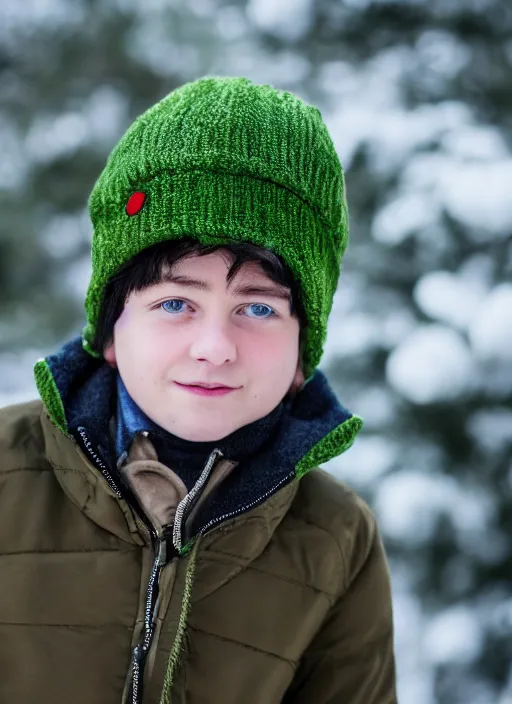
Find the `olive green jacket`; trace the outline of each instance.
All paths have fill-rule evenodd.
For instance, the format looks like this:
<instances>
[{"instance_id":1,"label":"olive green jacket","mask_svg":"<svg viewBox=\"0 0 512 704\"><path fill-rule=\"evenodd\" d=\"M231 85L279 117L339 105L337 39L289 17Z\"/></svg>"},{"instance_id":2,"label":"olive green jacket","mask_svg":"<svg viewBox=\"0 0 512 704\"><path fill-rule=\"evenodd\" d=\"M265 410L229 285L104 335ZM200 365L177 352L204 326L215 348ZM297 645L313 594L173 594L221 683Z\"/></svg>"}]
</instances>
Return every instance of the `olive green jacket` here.
<instances>
[{"instance_id":1,"label":"olive green jacket","mask_svg":"<svg viewBox=\"0 0 512 704\"><path fill-rule=\"evenodd\" d=\"M372 513L355 493L317 468L275 493L267 502L206 532L197 550L187 623L181 610L192 554L172 560L162 569L157 637L153 644L154 662L144 688L144 703L155 704L160 701L173 654L177 657L171 696L175 704L269 704L282 701L298 704L392 704L396 701L389 580L384 554ZM39 401L8 408L0 412L0 702L23 704L120 704L131 665L131 652L144 621L146 592L154 557L150 541L126 502L118 497L75 444L50 422ZM180 652L172 652L181 627L183 631Z\"/></svg>"},{"instance_id":2,"label":"olive green jacket","mask_svg":"<svg viewBox=\"0 0 512 704\"><path fill-rule=\"evenodd\" d=\"M133 471L127 482L153 522L149 528L133 505L91 460L95 452L59 427L40 400L0 410L0 702L20 704L115 704L134 702L145 704L396 704L390 581L384 552L372 511L352 490L316 467L276 488L262 503L229 517L197 536L187 537L187 520L202 497L234 467L213 452L193 501L189 501L177 479L174 506L162 508L171 518L166 529L158 494L145 494L137 479L157 476L163 467L151 457L135 457L126 466Z\"/></svg>"}]
</instances>

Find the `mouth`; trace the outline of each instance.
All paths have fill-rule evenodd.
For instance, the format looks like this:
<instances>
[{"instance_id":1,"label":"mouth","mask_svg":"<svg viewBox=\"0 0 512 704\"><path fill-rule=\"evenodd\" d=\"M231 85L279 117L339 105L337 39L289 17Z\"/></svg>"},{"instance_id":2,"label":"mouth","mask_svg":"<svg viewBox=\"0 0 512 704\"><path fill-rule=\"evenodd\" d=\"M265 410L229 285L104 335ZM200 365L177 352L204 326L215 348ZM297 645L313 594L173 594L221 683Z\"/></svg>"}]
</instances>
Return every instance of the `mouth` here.
<instances>
[{"instance_id":1,"label":"mouth","mask_svg":"<svg viewBox=\"0 0 512 704\"><path fill-rule=\"evenodd\" d=\"M215 385L191 384L182 384L178 382L173 382L179 387L185 391L203 396L221 396L236 391L237 387L231 387Z\"/></svg>"},{"instance_id":2,"label":"mouth","mask_svg":"<svg viewBox=\"0 0 512 704\"><path fill-rule=\"evenodd\" d=\"M190 386L203 388L208 389L233 389L236 387L231 387L226 385L214 383L192 382L188 383L184 383L176 382L183 386Z\"/></svg>"}]
</instances>

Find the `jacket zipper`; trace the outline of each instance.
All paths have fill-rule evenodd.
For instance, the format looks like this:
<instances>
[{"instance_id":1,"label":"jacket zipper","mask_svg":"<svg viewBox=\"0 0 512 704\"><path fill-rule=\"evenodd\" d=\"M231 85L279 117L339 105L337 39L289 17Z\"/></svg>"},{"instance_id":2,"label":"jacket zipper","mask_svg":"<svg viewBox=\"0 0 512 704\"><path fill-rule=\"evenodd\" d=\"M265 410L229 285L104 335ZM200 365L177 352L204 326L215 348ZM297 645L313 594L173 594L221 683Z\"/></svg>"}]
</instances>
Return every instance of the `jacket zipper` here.
<instances>
[{"instance_id":1,"label":"jacket zipper","mask_svg":"<svg viewBox=\"0 0 512 704\"><path fill-rule=\"evenodd\" d=\"M206 483L213 469L217 458L224 455L219 449L215 449L211 454L200 476L191 490L178 505L175 515L172 532L172 539L169 531L165 529L158 537L155 546L155 558L147 587L144 624L139 642L135 647L132 654L132 674L130 692L131 704L141 704L142 700L144 665L152 644L155 628L156 616L159 600L159 584L161 572L166 565L178 558L182 548L183 524L194 505Z\"/></svg>"},{"instance_id":2,"label":"jacket zipper","mask_svg":"<svg viewBox=\"0 0 512 704\"><path fill-rule=\"evenodd\" d=\"M83 426L79 426L77 430L80 436L83 450L98 468L112 490L119 498L123 498L138 514L144 526L149 530L155 552L155 557L146 592L146 600L144 622L140 640L133 650L132 657L130 690L129 697L133 704L141 704L142 698L144 664L152 643L158 600L158 592L159 578L163 567L177 558L182 547L183 537L183 523L198 498L212 471L217 457L223 456L221 449L215 449L211 454L200 476L194 486L184 499L178 504L173 525L172 550L168 551L168 534L164 531L160 537L154 527L132 496L130 500L126 494L131 493L127 491L123 493L105 464L94 450Z\"/></svg>"},{"instance_id":3,"label":"jacket zipper","mask_svg":"<svg viewBox=\"0 0 512 704\"><path fill-rule=\"evenodd\" d=\"M144 623L139 642L133 650L132 656L130 697L132 704L139 704L142 700L144 665L152 643L157 611L160 574L164 566L175 560L179 554L175 550L169 555L167 547L169 542L165 533L158 540L155 547L155 558L147 587L144 619Z\"/></svg>"},{"instance_id":4,"label":"jacket zipper","mask_svg":"<svg viewBox=\"0 0 512 704\"><path fill-rule=\"evenodd\" d=\"M83 426L79 426L77 429L82 439L84 448L89 456L93 461L93 462L100 470L110 487L116 494L120 498L124 498L120 490L106 466L95 452Z\"/></svg>"},{"instance_id":5,"label":"jacket zipper","mask_svg":"<svg viewBox=\"0 0 512 704\"><path fill-rule=\"evenodd\" d=\"M173 543L176 550L181 551L183 544L183 524L185 516L189 514L200 495L200 494L209 478L217 458L223 457L223 453L220 449L216 448L212 452L200 476L191 490L182 500L178 505L176 511L173 528Z\"/></svg>"},{"instance_id":6,"label":"jacket zipper","mask_svg":"<svg viewBox=\"0 0 512 704\"><path fill-rule=\"evenodd\" d=\"M295 472L292 472L281 480L269 490L257 499L233 511L211 520L197 532L202 535L211 528L230 518L231 518L243 513L260 504L273 494L284 485L290 481L295 477Z\"/></svg>"},{"instance_id":7,"label":"jacket zipper","mask_svg":"<svg viewBox=\"0 0 512 704\"><path fill-rule=\"evenodd\" d=\"M219 448L213 450L200 476L191 490L178 505L172 529L172 542L168 539L169 535L165 530L159 537L153 525L135 501L130 499L122 492L104 463L94 450L84 428L80 425L77 429L82 441L82 448L98 468L112 490L119 498L123 498L139 515L145 527L149 530L155 552L155 557L146 592L146 601L144 623L139 642L133 649L129 698L132 704L141 704L142 700L143 677L144 664L152 643L158 600L158 588L160 575L163 567L178 558L183 546L183 525L209 478L217 458L224 456ZM211 520L197 532L202 535L211 528L226 520L249 510L266 499L294 477L295 473L290 473L267 492L256 500L233 511ZM170 542L172 547L171 551L167 550Z\"/></svg>"}]
</instances>

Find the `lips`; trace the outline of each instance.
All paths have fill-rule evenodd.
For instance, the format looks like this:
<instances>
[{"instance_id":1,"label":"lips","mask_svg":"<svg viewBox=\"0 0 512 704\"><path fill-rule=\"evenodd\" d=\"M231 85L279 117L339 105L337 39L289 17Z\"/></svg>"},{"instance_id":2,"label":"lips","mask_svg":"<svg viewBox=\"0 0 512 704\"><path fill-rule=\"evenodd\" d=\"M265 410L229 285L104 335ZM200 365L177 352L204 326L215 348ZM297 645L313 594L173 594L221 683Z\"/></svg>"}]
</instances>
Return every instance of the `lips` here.
<instances>
[{"instance_id":1,"label":"lips","mask_svg":"<svg viewBox=\"0 0 512 704\"><path fill-rule=\"evenodd\" d=\"M177 382L173 382L187 393L205 397L219 397L228 395L237 390L237 388L216 385L212 387L207 387L203 385L181 384Z\"/></svg>"},{"instance_id":2,"label":"lips","mask_svg":"<svg viewBox=\"0 0 512 704\"><path fill-rule=\"evenodd\" d=\"M215 389L236 388L220 384L210 384L198 382L193 382L189 383L183 383L180 385L200 387L207 389Z\"/></svg>"}]
</instances>

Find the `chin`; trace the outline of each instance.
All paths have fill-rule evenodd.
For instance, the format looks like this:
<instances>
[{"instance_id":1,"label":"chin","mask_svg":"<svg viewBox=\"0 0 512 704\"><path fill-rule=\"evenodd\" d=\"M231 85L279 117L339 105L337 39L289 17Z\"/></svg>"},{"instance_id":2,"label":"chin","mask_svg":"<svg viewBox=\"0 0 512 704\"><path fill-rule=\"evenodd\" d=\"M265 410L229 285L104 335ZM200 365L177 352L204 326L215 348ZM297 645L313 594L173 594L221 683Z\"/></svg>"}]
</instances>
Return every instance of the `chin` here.
<instances>
[{"instance_id":1,"label":"chin","mask_svg":"<svg viewBox=\"0 0 512 704\"><path fill-rule=\"evenodd\" d=\"M234 431L230 429L222 429L206 431L204 429L201 431L196 427L190 430L184 429L170 428L166 428L169 432L185 440L193 442L214 442L222 439Z\"/></svg>"}]
</instances>

